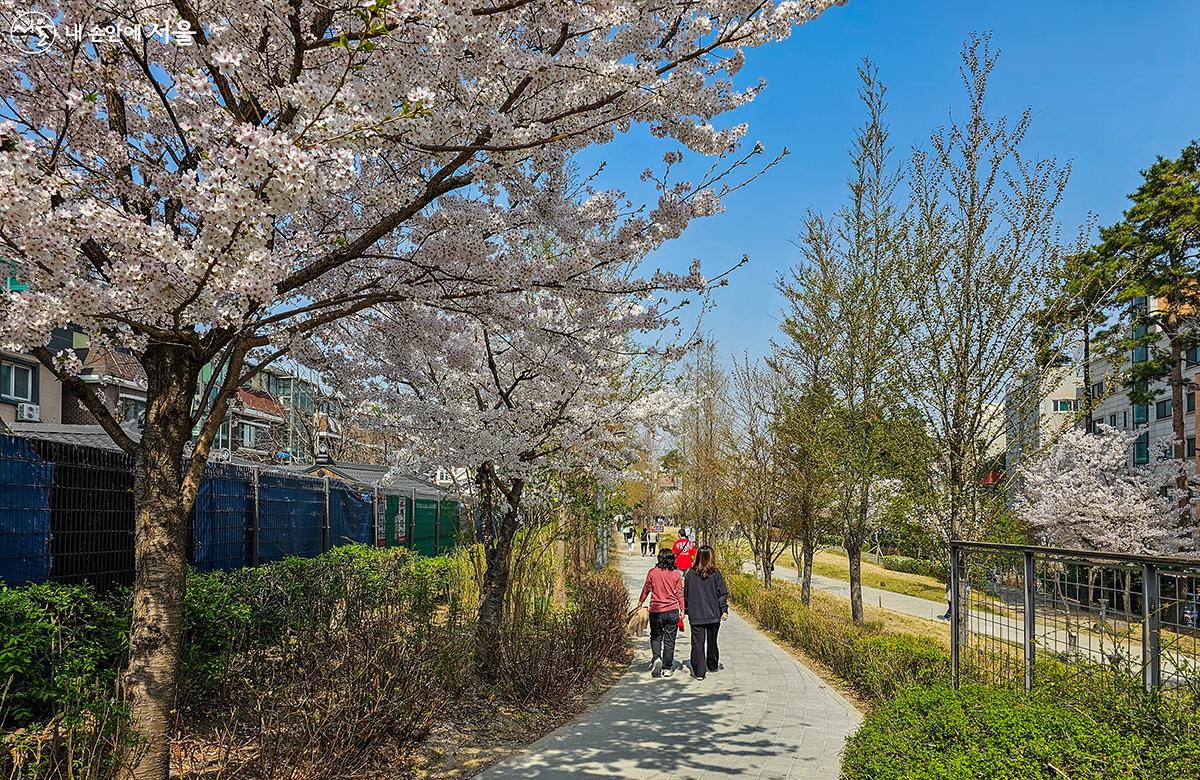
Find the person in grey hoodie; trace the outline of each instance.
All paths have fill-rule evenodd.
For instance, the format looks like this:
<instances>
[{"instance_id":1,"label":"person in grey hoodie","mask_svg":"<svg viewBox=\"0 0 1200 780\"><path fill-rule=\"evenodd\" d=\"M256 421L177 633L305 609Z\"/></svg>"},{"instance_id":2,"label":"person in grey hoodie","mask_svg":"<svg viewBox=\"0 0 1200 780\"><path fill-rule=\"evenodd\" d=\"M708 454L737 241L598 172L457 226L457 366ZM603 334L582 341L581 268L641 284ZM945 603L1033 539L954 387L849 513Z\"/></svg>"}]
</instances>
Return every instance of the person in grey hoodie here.
<instances>
[{"instance_id":1,"label":"person in grey hoodie","mask_svg":"<svg viewBox=\"0 0 1200 780\"><path fill-rule=\"evenodd\" d=\"M721 622L728 618L728 589L724 579L716 564L714 551L708 544L699 548L693 565L684 576L683 592L685 609L692 630L690 658L693 678L704 679L708 672L716 672L720 668L717 638Z\"/></svg>"}]
</instances>

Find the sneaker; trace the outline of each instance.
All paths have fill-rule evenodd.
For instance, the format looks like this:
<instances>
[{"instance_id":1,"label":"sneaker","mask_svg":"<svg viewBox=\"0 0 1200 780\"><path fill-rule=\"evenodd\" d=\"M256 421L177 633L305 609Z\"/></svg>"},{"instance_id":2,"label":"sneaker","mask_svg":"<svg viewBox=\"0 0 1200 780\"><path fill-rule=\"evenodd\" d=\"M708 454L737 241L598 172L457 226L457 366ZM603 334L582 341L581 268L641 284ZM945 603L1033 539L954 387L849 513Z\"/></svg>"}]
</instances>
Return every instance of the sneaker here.
<instances>
[{"instance_id":1,"label":"sneaker","mask_svg":"<svg viewBox=\"0 0 1200 780\"><path fill-rule=\"evenodd\" d=\"M673 670L668 668L663 670L661 674L662 677L669 677L673 676Z\"/></svg>"},{"instance_id":2,"label":"sneaker","mask_svg":"<svg viewBox=\"0 0 1200 780\"><path fill-rule=\"evenodd\" d=\"M662 660L659 658L655 658L652 663L651 670L652 676L657 677L661 676L663 667Z\"/></svg>"}]
</instances>

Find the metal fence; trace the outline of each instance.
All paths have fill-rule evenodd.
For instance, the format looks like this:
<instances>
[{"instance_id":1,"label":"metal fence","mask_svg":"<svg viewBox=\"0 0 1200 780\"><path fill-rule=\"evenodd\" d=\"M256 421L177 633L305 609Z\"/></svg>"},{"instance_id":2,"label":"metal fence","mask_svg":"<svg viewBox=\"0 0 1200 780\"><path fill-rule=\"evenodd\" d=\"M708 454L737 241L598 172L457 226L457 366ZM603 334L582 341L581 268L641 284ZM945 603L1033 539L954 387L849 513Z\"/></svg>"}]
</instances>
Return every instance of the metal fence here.
<instances>
[{"instance_id":1,"label":"metal fence","mask_svg":"<svg viewBox=\"0 0 1200 780\"><path fill-rule=\"evenodd\" d=\"M457 519L457 502L421 499L417 494L395 496L376 486L225 463L209 463L192 511L188 544L190 562L199 571L226 570L278 560L288 556L313 557L330 548L349 543L414 547L424 554L439 554L453 545ZM0 583L15 585L48 581L91 584L101 589L132 584L134 576L134 521L132 459L122 452L0 434Z\"/></svg>"},{"instance_id":2,"label":"metal fence","mask_svg":"<svg viewBox=\"0 0 1200 780\"><path fill-rule=\"evenodd\" d=\"M994 684L1033 687L1041 674L1101 670L1121 678L1139 679L1147 692L1163 686L1194 686L1200 682L1200 632L1197 625L1200 560L1130 555L1052 548L981 543L951 542L951 592L952 656L955 683L972 678Z\"/></svg>"}]
</instances>

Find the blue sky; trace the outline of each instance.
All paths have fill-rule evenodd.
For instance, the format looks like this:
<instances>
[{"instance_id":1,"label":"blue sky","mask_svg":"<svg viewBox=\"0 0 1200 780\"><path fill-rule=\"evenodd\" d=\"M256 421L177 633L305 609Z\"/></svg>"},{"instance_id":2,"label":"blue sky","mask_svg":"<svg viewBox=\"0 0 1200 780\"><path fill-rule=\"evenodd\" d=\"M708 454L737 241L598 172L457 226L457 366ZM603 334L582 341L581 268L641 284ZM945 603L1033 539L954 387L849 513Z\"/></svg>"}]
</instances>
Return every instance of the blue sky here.
<instances>
[{"instance_id":1,"label":"blue sky","mask_svg":"<svg viewBox=\"0 0 1200 780\"><path fill-rule=\"evenodd\" d=\"M761 141L772 154L786 146L791 153L777 169L727 200L725 214L694 223L682 238L659 250L653 262L674 270L699 257L708 269L721 269L747 253L751 259L716 296L717 307L705 322L727 360L732 353L764 354L777 328L781 305L772 281L795 261L798 252L791 242L806 208L832 212L843 199L849 142L863 115L857 96L856 64L866 55L876 62L889 91L889 123L898 156L964 106L957 67L961 42L972 32L990 32L1001 57L991 82L989 112L1016 115L1029 106L1034 122L1024 148L1027 154L1072 163L1072 174L1060 213L1064 236L1072 237L1091 211L1104 223L1117 220L1143 169L1159 154L1173 156L1191 139L1200 137L1200 0L851 0L796 30L787 42L749 51L742 79L766 78L769 86L753 104L721 119L721 123L749 122L748 142ZM638 132L585 156L584 161L609 160L610 173L603 182L638 192L637 174L665 150Z\"/></svg>"}]
</instances>

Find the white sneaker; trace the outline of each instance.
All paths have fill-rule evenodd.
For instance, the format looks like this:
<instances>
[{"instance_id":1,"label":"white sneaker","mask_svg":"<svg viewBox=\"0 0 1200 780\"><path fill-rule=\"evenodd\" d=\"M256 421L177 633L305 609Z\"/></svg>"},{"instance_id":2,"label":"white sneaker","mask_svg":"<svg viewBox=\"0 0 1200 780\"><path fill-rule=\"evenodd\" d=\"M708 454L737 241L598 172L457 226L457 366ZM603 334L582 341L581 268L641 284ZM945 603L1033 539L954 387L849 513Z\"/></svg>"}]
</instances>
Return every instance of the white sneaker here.
<instances>
[{"instance_id":1,"label":"white sneaker","mask_svg":"<svg viewBox=\"0 0 1200 780\"><path fill-rule=\"evenodd\" d=\"M663 668L662 660L659 658L655 658L652 663L651 671L652 676L657 677L661 676Z\"/></svg>"},{"instance_id":2,"label":"white sneaker","mask_svg":"<svg viewBox=\"0 0 1200 780\"><path fill-rule=\"evenodd\" d=\"M664 677L670 677L674 674L672 669L664 669L662 672L661 676Z\"/></svg>"}]
</instances>

